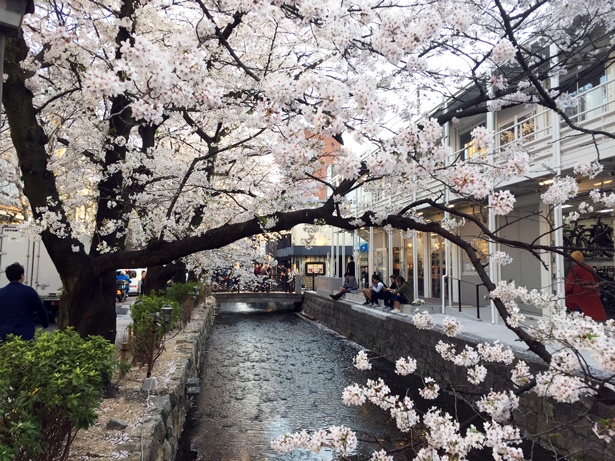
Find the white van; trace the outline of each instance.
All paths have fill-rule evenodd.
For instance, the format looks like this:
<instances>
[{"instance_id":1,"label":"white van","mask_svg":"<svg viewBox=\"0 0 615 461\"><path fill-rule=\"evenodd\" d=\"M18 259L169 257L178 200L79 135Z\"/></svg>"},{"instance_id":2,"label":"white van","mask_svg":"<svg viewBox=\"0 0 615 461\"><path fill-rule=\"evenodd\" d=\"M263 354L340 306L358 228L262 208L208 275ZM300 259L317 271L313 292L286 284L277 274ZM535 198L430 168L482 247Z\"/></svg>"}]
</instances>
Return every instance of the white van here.
<instances>
[{"instance_id":1,"label":"white van","mask_svg":"<svg viewBox=\"0 0 615 461\"><path fill-rule=\"evenodd\" d=\"M119 269L124 273L129 276L131 280L129 290L129 295L138 295L140 290L142 273L147 270L144 268L138 268L134 269Z\"/></svg>"}]
</instances>

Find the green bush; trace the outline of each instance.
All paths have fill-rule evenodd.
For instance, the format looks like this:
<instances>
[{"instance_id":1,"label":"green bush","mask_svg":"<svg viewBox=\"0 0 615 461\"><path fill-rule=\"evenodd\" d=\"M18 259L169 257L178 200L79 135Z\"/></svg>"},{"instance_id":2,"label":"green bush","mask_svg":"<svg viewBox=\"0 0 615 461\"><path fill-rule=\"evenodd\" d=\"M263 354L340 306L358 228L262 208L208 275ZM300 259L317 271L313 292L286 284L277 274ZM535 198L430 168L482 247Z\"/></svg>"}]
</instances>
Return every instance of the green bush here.
<instances>
[{"instance_id":1,"label":"green bush","mask_svg":"<svg viewBox=\"0 0 615 461\"><path fill-rule=\"evenodd\" d=\"M136 363L144 364L148 362L149 353L154 321L154 315L157 315L156 334L156 339L154 347L154 357L156 358L161 352L163 345L163 338L165 334L176 327L181 319L181 311L179 303L158 295L141 296L130 308L132 321L132 338L130 346L131 353ZM162 308L166 304L173 308L172 312L168 321L163 321Z\"/></svg>"},{"instance_id":2,"label":"green bush","mask_svg":"<svg viewBox=\"0 0 615 461\"><path fill-rule=\"evenodd\" d=\"M188 282L184 283L177 283L172 285L167 288L166 292L166 296L169 300L174 301L180 304L180 305L186 301L194 299L197 287L200 289L199 285L194 282Z\"/></svg>"},{"instance_id":3,"label":"green bush","mask_svg":"<svg viewBox=\"0 0 615 461\"><path fill-rule=\"evenodd\" d=\"M97 418L95 411L102 397L106 380L111 376L116 365L114 358L115 347L102 337L94 337L84 340L72 328L64 331L44 332L31 341L12 336L0 346L0 461L18 460L23 461L34 459L41 461L67 459L71 444L78 430L90 427Z\"/></svg>"}]
</instances>

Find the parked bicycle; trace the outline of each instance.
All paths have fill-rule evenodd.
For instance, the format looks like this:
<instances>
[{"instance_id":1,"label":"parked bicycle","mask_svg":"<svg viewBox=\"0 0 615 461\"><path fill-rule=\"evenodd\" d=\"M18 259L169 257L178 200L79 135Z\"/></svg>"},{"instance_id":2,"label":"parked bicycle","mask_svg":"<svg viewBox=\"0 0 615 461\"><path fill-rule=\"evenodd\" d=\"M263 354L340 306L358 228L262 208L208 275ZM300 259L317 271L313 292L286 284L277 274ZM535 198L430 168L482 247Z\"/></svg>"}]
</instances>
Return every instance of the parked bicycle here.
<instances>
[{"instance_id":1,"label":"parked bicycle","mask_svg":"<svg viewBox=\"0 0 615 461\"><path fill-rule=\"evenodd\" d=\"M582 249L588 257L613 257L614 253L613 246L613 231L612 227L605 223L600 218L590 227L575 221L573 228L564 229L564 247Z\"/></svg>"}]
</instances>

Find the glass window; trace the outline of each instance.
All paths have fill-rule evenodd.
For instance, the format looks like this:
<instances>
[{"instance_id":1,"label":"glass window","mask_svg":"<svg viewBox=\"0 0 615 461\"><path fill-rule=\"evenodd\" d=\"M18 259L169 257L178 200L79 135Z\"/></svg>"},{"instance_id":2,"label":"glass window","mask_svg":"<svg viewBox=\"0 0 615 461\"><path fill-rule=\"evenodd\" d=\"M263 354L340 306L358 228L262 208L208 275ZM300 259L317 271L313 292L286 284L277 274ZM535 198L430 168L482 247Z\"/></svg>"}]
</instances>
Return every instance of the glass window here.
<instances>
[{"instance_id":1,"label":"glass window","mask_svg":"<svg viewBox=\"0 0 615 461\"><path fill-rule=\"evenodd\" d=\"M477 255L482 262L486 262L488 258L488 241L481 239L472 239L472 245L477 252ZM470 260L466 252L464 251L462 252L463 264L463 274L476 274L476 269Z\"/></svg>"},{"instance_id":2,"label":"glass window","mask_svg":"<svg viewBox=\"0 0 615 461\"><path fill-rule=\"evenodd\" d=\"M499 140L499 145L503 146L515 140L521 140L525 142L532 141L535 139L535 133L536 129L535 120L535 112L534 111L515 117L513 121L500 125Z\"/></svg>"},{"instance_id":3,"label":"glass window","mask_svg":"<svg viewBox=\"0 0 615 461\"><path fill-rule=\"evenodd\" d=\"M464 151L464 159L470 159L477 156L482 155L486 155L486 149L480 149L475 145L471 135L472 129L460 135L459 140L462 147Z\"/></svg>"},{"instance_id":4,"label":"glass window","mask_svg":"<svg viewBox=\"0 0 615 461\"><path fill-rule=\"evenodd\" d=\"M499 136L500 146L503 146L515 140L514 122L512 121L508 123L500 126L500 134Z\"/></svg>"}]
</instances>

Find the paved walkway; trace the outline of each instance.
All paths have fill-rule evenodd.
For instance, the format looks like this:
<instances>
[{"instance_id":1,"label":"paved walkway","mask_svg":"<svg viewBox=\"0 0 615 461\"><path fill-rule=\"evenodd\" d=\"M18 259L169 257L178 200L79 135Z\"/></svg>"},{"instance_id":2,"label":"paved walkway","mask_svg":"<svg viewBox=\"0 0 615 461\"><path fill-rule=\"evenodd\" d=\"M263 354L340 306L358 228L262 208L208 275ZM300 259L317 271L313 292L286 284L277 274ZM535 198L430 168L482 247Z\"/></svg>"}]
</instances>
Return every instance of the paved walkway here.
<instances>
[{"instance_id":1,"label":"paved walkway","mask_svg":"<svg viewBox=\"0 0 615 461\"><path fill-rule=\"evenodd\" d=\"M429 312L436 326L442 327L445 316L455 317L460 323L462 328L460 336L476 342L482 342L487 341L491 342L498 341L509 346L519 353L536 357L534 353L529 352L527 346L519 340L516 334L506 327L499 315L496 320L498 323L492 322L492 312L490 307L480 308L480 318L477 318L477 311L476 306L463 306L460 313L458 307L451 308L447 306L443 315L440 299L425 299L425 304L418 307L406 305L402 307L402 312L394 314L389 311L384 310L382 300L379 307L367 306L362 305L365 299L361 293L351 293L346 295L337 302L349 303L359 308L374 312L377 315L395 316L406 317L410 322L412 316L417 310ZM536 325L541 317L526 314L526 324L530 326ZM592 369L599 370L597 363L586 353L581 353ZM552 352L556 349L547 347Z\"/></svg>"}]
</instances>

